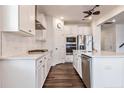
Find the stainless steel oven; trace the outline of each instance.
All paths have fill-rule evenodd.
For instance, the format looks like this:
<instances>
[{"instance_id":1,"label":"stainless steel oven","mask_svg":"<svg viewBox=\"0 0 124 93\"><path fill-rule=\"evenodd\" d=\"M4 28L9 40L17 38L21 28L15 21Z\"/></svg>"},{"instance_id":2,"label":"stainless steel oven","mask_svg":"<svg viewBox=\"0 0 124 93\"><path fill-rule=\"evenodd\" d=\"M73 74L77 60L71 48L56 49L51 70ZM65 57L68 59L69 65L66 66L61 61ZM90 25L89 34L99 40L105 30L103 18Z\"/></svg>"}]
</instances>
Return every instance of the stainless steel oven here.
<instances>
[{"instance_id":1,"label":"stainless steel oven","mask_svg":"<svg viewBox=\"0 0 124 93\"><path fill-rule=\"evenodd\" d=\"M73 55L73 50L76 50L76 37L71 37L73 36L70 37L66 37L66 55Z\"/></svg>"},{"instance_id":2,"label":"stainless steel oven","mask_svg":"<svg viewBox=\"0 0 124 93\"><path fill-rule=\"evenodd\" d=\"M73 50L76 50L76 44L66 44L66 55L73 55Z\"/></svg>"},{"instance_id":3,"label":"stainless steel oven","mask_svg":"<svg viewBox=\"0 0 124 93\"><path fill-rule=\"evenodd\" d=\"M82 55L82 75L83 79L82 77L84 83L88 89L89 88L91 87L90 76L90 69L91 65L90 67L91 61L91 57L84 55Z\"/></svg>"}]
</instances>

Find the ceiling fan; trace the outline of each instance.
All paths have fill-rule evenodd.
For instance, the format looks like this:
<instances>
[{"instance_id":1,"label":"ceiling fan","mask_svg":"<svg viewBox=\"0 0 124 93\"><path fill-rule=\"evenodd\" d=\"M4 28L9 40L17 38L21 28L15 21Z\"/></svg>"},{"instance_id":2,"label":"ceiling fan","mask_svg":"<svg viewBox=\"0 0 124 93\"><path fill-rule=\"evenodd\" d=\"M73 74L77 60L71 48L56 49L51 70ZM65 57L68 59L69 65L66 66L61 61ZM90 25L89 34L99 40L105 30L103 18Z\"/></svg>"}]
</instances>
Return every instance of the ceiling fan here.
<instances>
[{"instance_id":1,"label":"ceiling fan","mask_svg":"<svg viewBox=\"0 0 124 93\"><path fill-rule=\"evenodd\" d=\"M95 5L93 8L87 11L83 11L83 13L87 14L87 15L83 17L86 18L92 15L99 15L100 13L100 11L95 11L95 8L99 7L99 5ZM82 20L84 20L83 18Z\"/></svg>"}]
</instances>

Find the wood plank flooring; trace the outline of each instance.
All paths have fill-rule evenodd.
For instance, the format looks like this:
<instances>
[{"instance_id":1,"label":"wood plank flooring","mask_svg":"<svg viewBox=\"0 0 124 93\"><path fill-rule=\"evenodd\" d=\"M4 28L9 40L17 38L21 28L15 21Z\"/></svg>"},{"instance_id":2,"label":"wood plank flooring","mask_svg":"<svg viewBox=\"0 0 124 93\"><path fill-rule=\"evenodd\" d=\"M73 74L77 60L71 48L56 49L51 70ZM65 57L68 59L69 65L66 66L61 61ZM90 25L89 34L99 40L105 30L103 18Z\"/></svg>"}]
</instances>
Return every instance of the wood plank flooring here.
<instances>
[{"instance_id":1,"label":"wood plank flooring","mask_svg":"<svg viewBox=\"0 0 124 93\"><path fill-rule=\"evenodd\" d=\"M53 67L52 67L44 84L43 88L83 88L85 87L83 83L82 82L82 81L74 69L72 64L70 63L62 63L57 65Z\"/></svg>"}]
</instances>

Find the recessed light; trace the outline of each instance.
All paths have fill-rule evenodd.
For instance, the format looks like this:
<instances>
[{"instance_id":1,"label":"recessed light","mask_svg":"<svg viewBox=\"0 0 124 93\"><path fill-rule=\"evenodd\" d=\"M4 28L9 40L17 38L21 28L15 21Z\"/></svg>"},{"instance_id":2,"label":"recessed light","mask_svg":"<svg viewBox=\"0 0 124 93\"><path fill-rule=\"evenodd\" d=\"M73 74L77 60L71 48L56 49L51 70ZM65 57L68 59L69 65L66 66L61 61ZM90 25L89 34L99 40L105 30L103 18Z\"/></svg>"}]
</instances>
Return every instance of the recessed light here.
<instances>
[{"instance_id":1,"label":"recessed light","mask_svg":"<svg viewBox=\"0 0 124 93\"><path fill-rule=\"evenodd\" d=\"M65 17L60 17L61 20L65 19L63 18Z\"/></svg>"}]
</instances>

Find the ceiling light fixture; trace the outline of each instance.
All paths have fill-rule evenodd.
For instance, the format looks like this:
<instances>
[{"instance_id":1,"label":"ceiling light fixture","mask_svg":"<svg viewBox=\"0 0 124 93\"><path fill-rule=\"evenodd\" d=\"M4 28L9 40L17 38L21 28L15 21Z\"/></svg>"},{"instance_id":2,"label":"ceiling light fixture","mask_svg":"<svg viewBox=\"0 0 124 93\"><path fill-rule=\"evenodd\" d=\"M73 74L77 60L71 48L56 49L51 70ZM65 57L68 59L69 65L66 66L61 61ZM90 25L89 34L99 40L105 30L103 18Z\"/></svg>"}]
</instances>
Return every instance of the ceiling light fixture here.
<instances>
[{"instance_id":1,"label":"ceiling light fixture","mask_svg":"<svg viewBox=\"0 0 124 93\"><path fill-rule=\"evenodd\" d=\"M115 18L114 20L113 18L112 22L116 22Z\"/></svg>"},{"instance_id":2,"label":"ceiling light fixture","mask_svg":"<svg viewBox=\"0 0 124 93\"><path fill-rule=\"evenodd\" d=\"M90 20L92 20L92 16L91 16L87 18Z\"/></svg>"}]
</instances>

